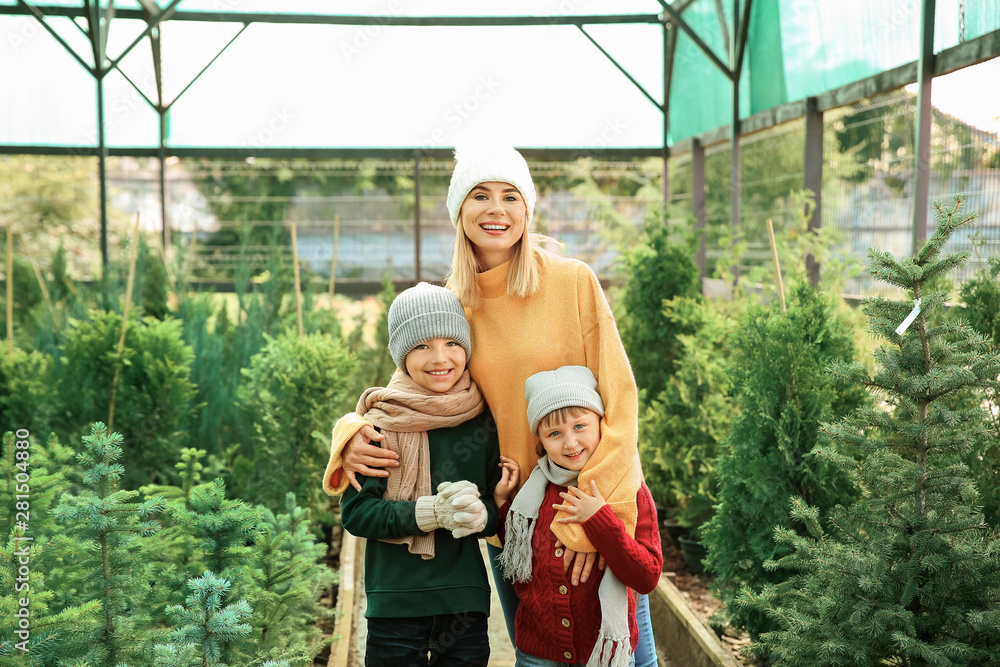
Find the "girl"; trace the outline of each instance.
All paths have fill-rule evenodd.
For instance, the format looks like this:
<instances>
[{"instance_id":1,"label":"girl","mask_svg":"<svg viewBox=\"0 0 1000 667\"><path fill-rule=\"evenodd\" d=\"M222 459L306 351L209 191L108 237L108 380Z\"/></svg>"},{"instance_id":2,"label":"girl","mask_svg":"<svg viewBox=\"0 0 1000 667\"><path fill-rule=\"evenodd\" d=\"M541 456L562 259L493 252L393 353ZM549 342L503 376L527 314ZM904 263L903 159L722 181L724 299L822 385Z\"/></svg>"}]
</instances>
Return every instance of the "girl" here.
<instances>
[{"instance_id":1,"label":"girl","mask_svg":"<svg viewBox=\"0 0 1000 667\"><path fill-rule=\"evenodd\" d=\"M525 389L529 427L537 433L539 462L512 501L510 496L519 483L519 469L512 459L502 458L504 473L493 494L500 513L499 538L505 543L500 563L505 575L512 579L520 601L515 622L517 667L557 667L570 664L603 667L629 667L638 640L636 601L629 589L647 594L656 587L663 568L654 502L644 484L636 497L638 517L634 538L626 533L622 522L611 512L593 479L588 490L576 487L579 474L599 449L604 405L593 374L586 367L568 366L529 376ZM607 562L607 568L579 586L572 586L554 558L556 538L547 527L553 522L579 524Z\"/></svg>"}]
</instances>

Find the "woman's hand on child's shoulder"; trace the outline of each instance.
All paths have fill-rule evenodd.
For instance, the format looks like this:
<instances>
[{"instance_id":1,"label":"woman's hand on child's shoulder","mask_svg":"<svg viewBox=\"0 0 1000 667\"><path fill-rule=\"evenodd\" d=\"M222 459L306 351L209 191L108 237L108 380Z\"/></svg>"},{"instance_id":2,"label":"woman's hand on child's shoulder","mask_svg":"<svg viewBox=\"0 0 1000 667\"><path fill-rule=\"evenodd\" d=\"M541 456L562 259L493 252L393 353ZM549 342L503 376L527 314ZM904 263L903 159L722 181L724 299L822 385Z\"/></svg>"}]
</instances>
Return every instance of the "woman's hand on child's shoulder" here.
<instances>
[{"instance_id":1,"label":"woman's hand on child's shoulder","mask_svg":"<svg viewBox=\"0 0 1000 667\"><path fill-rule=\"evenodd\" d=\"M570 515L556 519L561 523L581 523L586 521L599 511L606 503L597 486L596 481L590 480L590 486L591 496L578 487L572 486L568 487L566 492L561 492L560 496L564 499L564 503L552 505L555 509Z\"/></svg>"},{"instance_id":2,"label":"woman's hand on child's shoulder","mask_svg":"<svg viewBox=\"0 0 1000 667\"><path fill-rule=\"evenodd\" d=\"M365 423L345 445L342 452L342 467L355 490L361 491L361 482L356 478L360 475L371 477L386 477L390 474L384 467L399 467L398 454L388 449L384 449L378 446L377 442L384 440L385 436L381 434L372 427Z\"/></svg>"},{"instance_id":3,"label":"woman's hand on child's shoulder","mask_svg":"<svg viewBox=\"0 0 1000 667\"><path fill-rule=\"evenodd\" d=\"M520 469L518 463L514 459L505 456L501 456L499 465L502 469L502 476L495 488L494 497L497 507L501 506L511 498L515 491L518 485L520 476Z\"/></svg>"}]
</instances>

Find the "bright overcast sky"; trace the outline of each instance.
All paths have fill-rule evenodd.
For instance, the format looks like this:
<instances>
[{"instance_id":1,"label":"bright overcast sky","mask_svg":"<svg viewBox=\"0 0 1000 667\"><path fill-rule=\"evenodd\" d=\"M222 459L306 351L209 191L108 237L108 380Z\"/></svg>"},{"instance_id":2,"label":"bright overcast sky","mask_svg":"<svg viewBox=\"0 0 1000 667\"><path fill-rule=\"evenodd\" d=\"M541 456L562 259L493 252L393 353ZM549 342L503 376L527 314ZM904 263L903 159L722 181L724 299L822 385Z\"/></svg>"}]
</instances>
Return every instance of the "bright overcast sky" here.
<instances>
[{"instance_id":1,"label":"bright overcast sky","mask_svg":"<svg viewBox=\"0 0 1000 667\"><path fill-rule=\"evenodd\" d=\"M1000 84L1000 58L995 58L978 65L962 69L936 78L932 85L932 104L942 111L983 130L992 132L1000 136ZM905 88L915 94L918 87L914 84Z\"/></svg>"},{"instance_id":2,"label":"bright overcast sky","mask_svg":"<svg viewBox=\"0 0 1000 667\"><path fill-rule=\"evenodd\" d=\"M474 28L253 25L243 32L202 77L178 101L172 115L170 142L174 145L373 146L451 146L467 135L489 132L520 146L659 146L663 140L660 111L574 26ZM0 98L0 143L92 143L95 121L93 80L31 17L0 18ZM173 98L240 28L239 24L175 22L163 27L164 85L167 99ZM587 28L655 98L662 99L661 31L658 25L596 26ZM112 72L106 80L106 110L111 145L155 145L157 116L119 73ZM120 68L150 97L156 95L149 48L140 45L123 60ZM117 19L109 39L108 54L119 54L143 28L142 22ZM356 10L359 14L411 13L413 2L386 0ZM609 3L564 0L548 13L592 13ZM56 19L63 37L82 54L87 54L87 39L66 19ZM632 0L614 8L624 13L655 13L656 2ZM435 14L458 14L460 3L434 2ZM505 13L524 13L528 2L505 8ZM254 11L251 1L239 9Z\"/></svg>"},{"instance_id":3,"label":"bright overcast sky","mask_svg":"<svg viewBox=\"0 0 1000 667\"><path fill-rule=\"evenodd\" d=\"M171 115L171 145L348 146L410 146L449 147L470 135L490 134L520 146L659 146L662 141L662 114L573 26L474 28L319 26L250 25L206 73L179 99ZM93 144L95 122L94 81L32 17L0 17L0 143ZM240 28L235 24L204 24L170 21L163 30L165 96L172 100ZM934 105L981 128L1000 132L1000 59L935 80ZM656 25L591 26L587 29L658 100L662 98L661 31ZM115 146L156 145L157 116L118 72L106 78L108 141ZM541 2L517 0L487 13L550 15L600 13L657 13L655 0ZM470 3L453 0L382 0L350 4L357 14L446 15L469 13ZM150 98L156 98L149 48L143 43L122 62L121 68ZM114 57L144 28L141 21L114 21L107 50ZM61 35L81 54L89 53L86 38L68 19L53 19ZM301 11L327 11L329 0L294 0ZM182 9L213 9L223 0L184 0ZM237 5L242 12L274 6L274 0L244 0Z\"/></svg>"}]
</instances>

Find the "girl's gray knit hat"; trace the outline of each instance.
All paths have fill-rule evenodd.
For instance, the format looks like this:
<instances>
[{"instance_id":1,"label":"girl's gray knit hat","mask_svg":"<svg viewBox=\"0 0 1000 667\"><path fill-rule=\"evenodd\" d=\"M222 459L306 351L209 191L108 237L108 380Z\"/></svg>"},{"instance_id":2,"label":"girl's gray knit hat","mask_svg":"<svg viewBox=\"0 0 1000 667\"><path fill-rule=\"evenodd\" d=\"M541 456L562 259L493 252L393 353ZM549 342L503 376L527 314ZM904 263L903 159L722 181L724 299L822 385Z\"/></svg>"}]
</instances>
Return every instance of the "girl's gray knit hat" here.
<instances>
[{"instance_id":1,"label":"girl's gray knit hat","mask_svg":"<svg viewBox=\"0 0 1000 667\"><path fill-rule=\"evenodd\" d=\"M445 338L457 341L465 349L467 362L471 354L471 339L470 328L463 309L457 297L450 290L423 282L400 293L391 304L388 314L389 351L398 368L406 373L405 357L417 345L436 338Z\"/></svg>"},{"instance_id":2,"label":"girl's gray knit hat","mask_svg":"<svg viewBox=\"0 0 1000 667\"><path fill-rule=\"evenodd\" d=\"M527 415L531 431L535 435L539 423L546 415L560 408L569 407L582 407L593 411L600 416L604 416L604 404L597 390L597 381L589 368L582 366L564 366L556 370L539 372L526 379L525 394L528 403Z\"/></svg>"}]
</instances>

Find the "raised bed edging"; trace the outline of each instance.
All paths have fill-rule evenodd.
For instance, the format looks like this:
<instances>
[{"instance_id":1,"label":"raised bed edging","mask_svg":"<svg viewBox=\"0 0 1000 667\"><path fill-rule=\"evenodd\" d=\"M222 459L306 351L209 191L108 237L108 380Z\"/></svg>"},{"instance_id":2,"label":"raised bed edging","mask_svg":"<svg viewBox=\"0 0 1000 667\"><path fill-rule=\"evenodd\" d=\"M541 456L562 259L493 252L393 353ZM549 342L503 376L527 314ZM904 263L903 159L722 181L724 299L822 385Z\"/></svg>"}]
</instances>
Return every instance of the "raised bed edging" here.
<instances>
[{"instance_id":1,"label":"raised bed edging","mask_svg":"<svg viewBox=\"0 0 1000 667\"><path fill-rule=\"evenodd\" d=\"M327 667L355 667L356 659L356 651L354 651L356 592L363 583L363 563L364 541L343 530L339 569L340 577L337 600L334 634L336 639L332 646Z\"/></svg>"},{"instance_id":2,"label":"raised bed edging","mask_svg":"<svg viewBox=\"0 0 1000 667\"><path fill-rule=\"evenodd\" d=\"M711 627L696 614L687 603L682 594L667 577L663 576L655 590L649 595L650 611L654 634L657 643L674 664L685 667L740 667L731 654L720 642Z\"/></svg>"}]
</instances>

